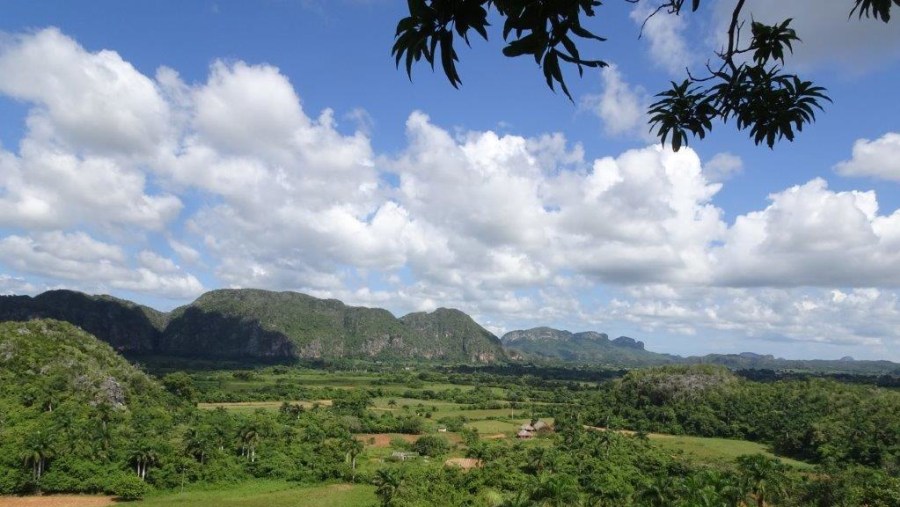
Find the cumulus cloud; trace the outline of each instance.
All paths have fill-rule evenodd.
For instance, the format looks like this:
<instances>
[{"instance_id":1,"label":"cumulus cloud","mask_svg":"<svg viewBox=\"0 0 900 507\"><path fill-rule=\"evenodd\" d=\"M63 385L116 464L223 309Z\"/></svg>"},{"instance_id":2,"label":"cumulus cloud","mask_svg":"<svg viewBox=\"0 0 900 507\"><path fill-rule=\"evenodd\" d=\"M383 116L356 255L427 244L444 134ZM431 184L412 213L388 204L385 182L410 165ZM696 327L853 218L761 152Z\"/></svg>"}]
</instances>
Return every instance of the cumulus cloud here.
<instances>
[{"instance_id":1,"label":"cumulus cloud","mask_svg":"<svg viewBox=\"0 0 900 507\"><path fill-rule=\"evenodd\" d=\"M626 294L615 300L602 313L608 318L612 316L625 322L630 322L649 333L667 332L713 338L737 335L765 340L822 343L850 346L868 346L888 350L899 342L893 329L900 323L900 304L896 293L870 288L860 288L847 290L798 288L788 289L705 288L705 289L673 289L666 295Z\"/></svg>"},{"instance_id":2,"label":"cumulus cloud","mask_svg":"<svg viewBox=\"0 0 900 507\"><path fill-rule=\"evenodd\" d=\"M182 299L199 295L204 286L192 275L184 274L170 261L150 252L143 252L138 256L139 264L136 268L130 263L127 255L121 247L99 241L82 232L71 233L52 232L25 236L11 235L0 239L0 262L20 272L54 279L148 293L176 299Z\"/></svg>"},{"instance_id":3,"label":"cumulus cloud","mask_svg":"<svg viewBox=\"0 0 900 507\"><path fill-rule=\"evenodd\" d=\"M703 174L708 181L715 182L723 182L739 174L743 171L743 162L741 158L728 152L722 152L716 154L703 165Z\"/></svg>"},{"instance_id":4,"label":"cumulus cloud","mask_svg":"<svg viewBox=\"0 0 900 507\"><path fill-rule=\"evenodd\" d=\"M139 72L114 51L105 50L91 53L53 27L33 34L19 36L0 49L0 93L38 105L30 110L27 122L31 135L40 140L52 140L74 151L94 154L134 156L152 154L165 144L169 134L169 109L154 82Z\"/></svg>"},{"instance_id":5,"label":"cumulus cloud","mask_svg":"<svg viewBox=\"0 0 900 507\"><path fill-rule=\"evenodd\" d=\"M900 181L900 133L889 132L877 140L861 139L854 143L851 159L839 163L834 167L835 171L844 176L864 176L887 180Z\"/></svg>"},{"instance_id":6,"label":"cumulus cloud","mask_svg":"<svg viewBox=\"0 0 900 507\"><path fill-rule=\"evenodd\" d=\"M649 131L647 111L650 101L643 88L630 86L624 79L617 66L611 65L601 70L600 74L604 90L598 95L585 95L580 102L580 106L596 115L603 123L604 132L608 135L614 136L629 135L652 142L652 137Z\"/></svg>"},{"instance_id":7,"label":"cumulus cloud","mask_svg":"<svg viewBox=\"0 0 900 507\"><path fill-rule=\"evenodd\" d=\"M85 222L106 227L135 226L159 231L177 216L182 206L180 199L172 194L148 192L147 176L138 166L153 160L170 145L171 133L169 107L152 80L144 76L112 51L87 52L71 39L52 28L18 38L0 48L0 92L31 104L27 119L28 129L17 154L0 150L0 226L46 229L68 227Z\"/></svg>"},{"instance_id":8,"label":"cumulus cloud","mask_svg":"<svg viewBox=\"0 0 900 507\"><path fill-rule=\"evenodd\" d=\"M900 281L900 212L880 213L875 192L835 192L821 179L771 194L769 206L726 222L714 199L727 179L741 170L740 158L724 152L703 163L689 147L677 152L655 145L593 160L557 132L530 137L441 127L422 112L411 112L406 123L407 144L393 156L375 152L365 123L351 134L339 128L333 111L307 112L289 79L274 66L214 61L205 80L189 84L167 67L146 78L112 51L90 52L53 29L17 38L0 51L0 92L29 103L28 128L17 152L0 151L0 267L0 292L62 283L88 290L125 290L186 300L204 289L187 266L221 286L291 289L401 311L457 306L498 330L533 324L632 326L647 332L744 334L763 338L887 347L897 341L896 289ZM614 67L604 71L605 93L585 102L592 104L611 135L631 133L643 123L643 93L628 86ZM876 166L885 174L892 172L892 134L875 141L861 141L839 172L857 174ZM52 86L72 78L73 89L57 92L82 105L69 110ZM77 122L98 127L90 136L75 131ZM18 70L34 79L33 90L20 81ZM866 322L866 306L883 324ZM121 111L106 106L121 99ZM840 331L829 336L828 323Z\"/></svg>"},{"instance_id":9,"label":"cumulus cloud","mask_svg":"<svg viewBox=\"0 0 900 507\"><path fill-rule=\"evenodd\" d=\"M716 279L719 284L737 286L900 287L900 210L886 216L878 214L878 203L874 192L836 192L829 190L824 180L817 179L770 196L771 203L766 209L739 216L725 237L723 246L713 249L716 262Z\"/></svg>"},{"instance_id":10,"label":"cumulus cloud","mask_svg":"<svg viewBox=\"0 0 900 507\"><path fill-rule=\"evenodd\" d=\"M642 28L641 36L649 41L649 53L654 63L672 75L683 75L686 68L693 62L694 58L685 38L684 33L687 27L687 22L684 16L669 15L664 9L652 15L657 7L651 2L640 2L632 9L630 16L634 23Z\"/></svg>"}]
</instances>

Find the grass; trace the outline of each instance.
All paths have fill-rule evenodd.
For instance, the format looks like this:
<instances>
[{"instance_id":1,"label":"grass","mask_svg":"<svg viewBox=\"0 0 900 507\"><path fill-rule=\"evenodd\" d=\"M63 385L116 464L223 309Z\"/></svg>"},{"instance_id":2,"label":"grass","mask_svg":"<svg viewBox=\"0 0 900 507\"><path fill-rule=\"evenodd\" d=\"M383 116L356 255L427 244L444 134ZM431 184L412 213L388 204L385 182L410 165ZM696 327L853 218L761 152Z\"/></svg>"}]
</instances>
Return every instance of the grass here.
<instances>
[{"instance_id":1,"label":"grass","mask_svg":"<svg viewBox=\"0 0 900 507\"><path fill-rule=\"evenodd\" d=\"M657 434L651 434L650 439L656 445L664 449L674 452L680 451L700 461L714 462L719 461L733 461L740 455L761 453L770 457L776 457L770 452L765 445L749 441L714 438ZM784 457L777 457L784 464L800 469L810 469L814 467L810 464Z\"/></svg>"},{"instance_id":2,"label":"grass","mask_svg":"<svg viewBox=\"0 0 900 507\"><path fill-rule=\"evenodd\" d=\"M374 487L367 485L334 484L311 487L301 487L291 483L275 481L253 481L234 486L213 489L191 490L183 492L166 492L149 496L138 505L142 507L182 506L187 507L373 507L377 505L377 500L374 494Z\"/></svg>"},{"instance_id":3,"label":"grass","mask_svg":"<svg viewBox=\"0 0 900 507\"><path fill-rule=\"evenodd\" d=\"M220 407L229 411L250 413L258 409L271 410L278 410L284 402L282 401L251 401L247 402L223 402L197 403L198 408L206 410L213 410ZM307 409L312 408L315 402L322 406L331 406L331 400L318 400L316 401L290 401L291 404L298 404Z\"/></svg>"}]
</instances>

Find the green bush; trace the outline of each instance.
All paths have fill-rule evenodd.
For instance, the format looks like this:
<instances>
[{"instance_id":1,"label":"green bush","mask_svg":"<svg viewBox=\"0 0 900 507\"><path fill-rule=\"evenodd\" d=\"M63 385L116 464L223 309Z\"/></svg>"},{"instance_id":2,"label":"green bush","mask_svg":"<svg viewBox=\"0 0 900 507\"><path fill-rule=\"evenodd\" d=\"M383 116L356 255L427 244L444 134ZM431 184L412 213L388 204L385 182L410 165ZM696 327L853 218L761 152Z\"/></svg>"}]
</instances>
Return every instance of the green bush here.
<instances>
[{"instance_id":1,"label":"green bush","mask_svg":"<svg viewBox=\"0 0 900 507\"><path fill-rule=\"evenodd\" d=\"M108 492L122 500L130 501L139 500L145 496L149 490L149 486L138 478L136 475L128 474L122 474L114 482Z\"/></svg>"},{"instance_id":2,"label":"green bush","mask_svg":"<svg viewBox=\"0 0 900 507\"><path fill-rule=\"evenodd\" d=\"M435 457L439 456L445 453L450 449L450 445L447 439L443 437L435 435L425 435L416 440L416 441L413 445L413 450L424 456Z\"/></svg>"}]
</instances>

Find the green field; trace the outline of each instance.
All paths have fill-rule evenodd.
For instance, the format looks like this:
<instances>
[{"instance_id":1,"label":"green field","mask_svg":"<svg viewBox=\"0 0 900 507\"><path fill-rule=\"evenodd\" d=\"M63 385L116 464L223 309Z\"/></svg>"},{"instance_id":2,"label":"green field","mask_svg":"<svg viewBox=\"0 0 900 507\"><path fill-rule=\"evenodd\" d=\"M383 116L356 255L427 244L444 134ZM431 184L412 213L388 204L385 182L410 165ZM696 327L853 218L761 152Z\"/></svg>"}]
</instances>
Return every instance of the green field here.
<instances>
[{"instance_id":1,"label":"green field","mask_svg":"<svg viewBox=\"0 0 900 507\"><path fill-rule=\"evenodd\" d=\"M137 505L144 507L186 506L184 507L373 507L377 505L377 499L374 493L374 487L367 485L333 484L310 487L299 487L291 483L274 481L255 481L214 490L208 489L187 491L183 493L167 493L149 496Z\"/></svg>"},{"instance_id":2,"label":"green field","mask_svg":"<svg viewBox=\"0 0 900 507\"><path fill-rule=\"evenodd\" d=\"M765 445L748 441L740 440L659 434L650 434L650 438L653 443L661 448L674 452L682 452L697 460L710 462L721 461L733 461L739 456L749 454L756 454L760 453L771 457L775 457ZM788 458L778 457L784 464L802 469L812 469L812 465Z\"/></svg>"}]
</instances>

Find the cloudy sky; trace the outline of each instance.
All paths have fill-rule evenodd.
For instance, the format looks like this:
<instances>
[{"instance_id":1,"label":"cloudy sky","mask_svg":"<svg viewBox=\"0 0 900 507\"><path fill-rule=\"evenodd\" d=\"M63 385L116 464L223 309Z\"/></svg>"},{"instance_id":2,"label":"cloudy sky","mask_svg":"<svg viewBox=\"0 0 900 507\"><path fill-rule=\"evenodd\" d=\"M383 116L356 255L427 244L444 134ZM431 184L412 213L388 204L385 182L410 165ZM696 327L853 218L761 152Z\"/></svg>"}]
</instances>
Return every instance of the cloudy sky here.
<instances>
[{"instance_id":1,"label":"cloudy sky","mask_svg":"<svg viewBox=\"0 0 900 507\"><path fill-rule=\"evenodd\" d=\"M138 1L7 0L0 21L0 294L35 294L54 287L112 294L166 310L187 303L206 290L231 286L292 290L403 313L445 306L460 308L496 333L544 324L573 331L596 330L643 339L652 350L685 354L752 351L790 357L900 359L900 100L900 25L847 18L852 0L750 0L747 15L768 22L794 17L802 42L790 62L792 69L828 88L834 103L794 143L782 142L774 150L754 146L746 134L719 124L712 136L676 153L663 149L647 134L645 107L672 79L683 79L684 67L700 68L720 45L730 1L707 1L695 15L655 17L638 33L652 3L608 2L589 26L610 40L582 50L611 63L605 70L567 76L575 103L547 89L533 61L505 59L496 40L460 49L463 86L458 91L424 65L415 69L412 82L394 67L389 48L406 2L392 0Z\"/></svg>"}]
</instances>

